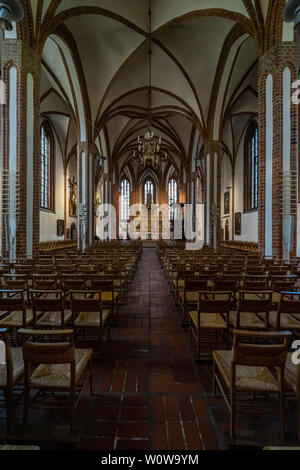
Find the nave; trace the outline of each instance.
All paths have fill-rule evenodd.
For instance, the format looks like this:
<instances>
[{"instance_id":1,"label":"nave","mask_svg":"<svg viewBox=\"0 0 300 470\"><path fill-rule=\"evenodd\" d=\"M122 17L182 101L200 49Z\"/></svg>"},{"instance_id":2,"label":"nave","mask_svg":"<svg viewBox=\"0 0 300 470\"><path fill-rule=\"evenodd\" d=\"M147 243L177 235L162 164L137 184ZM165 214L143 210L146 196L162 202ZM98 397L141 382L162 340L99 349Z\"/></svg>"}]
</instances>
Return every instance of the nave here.
<instances>
[{"instance_id":1,"label":"nave","mask_svg":"<svg viewBox=\"0 0 300 470\"><path fill-rule=\"evenodd\" d=\"M213 398L212 389L213 361L195 362L195 349L188 340L188 328L183 328L182 317L171 292L171 286L159 260L159 251L155 244L145 243L133 277L129 285L125 304L120 304L117 324L111 326L110 339L106 339L94 355L92 370L95 394L91 396L88 384L85 385L76 411L76 429L73 435L69 432L69 412L61 410L31 410L26 433L22 429L23 398L16 407L14 421L14 432L5 438L7 443L34 445L43 450L66 449L95 450L207 450L230 449L260 449L267 445L281 445L279 430L278 398L254 397L244 396L239 402L236 421L237 439L229 439L229 413L222 397ZM287 445L296 444L296 413L295 400L286 400ZM218 342L211 347L218 349L231 348L228 344ZM2 439L6 412L1 410ZM176 255L174 248L171 254Z\"/></svg>"}]
</instances>

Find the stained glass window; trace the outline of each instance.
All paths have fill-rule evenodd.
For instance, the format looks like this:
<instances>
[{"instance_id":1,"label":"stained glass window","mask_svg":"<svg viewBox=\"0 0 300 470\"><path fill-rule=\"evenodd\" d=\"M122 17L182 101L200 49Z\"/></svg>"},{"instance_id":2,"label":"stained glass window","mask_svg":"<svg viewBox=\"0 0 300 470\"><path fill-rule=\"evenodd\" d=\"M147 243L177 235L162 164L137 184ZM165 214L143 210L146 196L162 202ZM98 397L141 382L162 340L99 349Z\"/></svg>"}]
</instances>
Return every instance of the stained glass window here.
<instances>
[{"instance_id":1,"label":"stained glass window","mask_svg":"<svg viewBox=\"0 0 300 470\"><path fill-rule=\"evenodd\" d=\"M247 176L246 185L246 210L253 210L258 208L258 126L256 122L252 122L249 127L247 135L246 144L246 149L247 153L246 158L246 172Z\"/></svg>"},{"instance_id":2,"label":"stained glass window","mask_svg":"<svg viewBox=\"0 0 300 470\"><path fill-rule=\"evenodd\" d=\"M52 183L51 179L52 175L51 168L51 143L50 132L47 125L42 125L41 130L41 199L40 204L42 209L52 209L51 184Z\"/></svg>"},{"instance_id":3,"label":"stained glass window","mask_svg":"<svg viewBox=\"0 0 300 470\"><path fill-rule=\"evenodd\" d=\"M151 197L151 204L155 203L154 202L154 186L151 180L147 180L145 183L144 188L144 204L147 205L148 200L148 196L150 193Z\"/></svg>"},{"instance_id":4,"label":"stained glass window","mask_svg":"<svg viewBox=\"0 0 300 470\"><path fill-rule=\"evenodd\" d=\"M124 178L121 183L121 219L124 221L128 221L129 219L130 197L130 185L129 181L125 178Z\"/></svg>"}]
</instances>

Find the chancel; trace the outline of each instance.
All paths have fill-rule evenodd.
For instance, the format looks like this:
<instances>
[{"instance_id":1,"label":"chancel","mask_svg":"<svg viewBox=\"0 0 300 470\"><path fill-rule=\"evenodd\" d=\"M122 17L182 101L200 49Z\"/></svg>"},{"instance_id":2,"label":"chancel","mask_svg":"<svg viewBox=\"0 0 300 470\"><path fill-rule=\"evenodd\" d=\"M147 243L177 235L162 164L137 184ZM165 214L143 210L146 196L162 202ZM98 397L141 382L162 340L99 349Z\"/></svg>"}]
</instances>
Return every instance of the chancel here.
<instances>
[{"instance_id":1,"label":"chancel","mask_svg":"<svg viewBox=\"0 0 300 470\"><path fill-rule=\"evenodd\" d=\"M133 465L138 461L114 455L117 451L185 451L300 448L300 375L299 355L300 315L300 136L299 132L300 0L44 0L0 0L0 149L0 449L79 450L106 452L103 463Z\"/></svg>"}]
</instances>

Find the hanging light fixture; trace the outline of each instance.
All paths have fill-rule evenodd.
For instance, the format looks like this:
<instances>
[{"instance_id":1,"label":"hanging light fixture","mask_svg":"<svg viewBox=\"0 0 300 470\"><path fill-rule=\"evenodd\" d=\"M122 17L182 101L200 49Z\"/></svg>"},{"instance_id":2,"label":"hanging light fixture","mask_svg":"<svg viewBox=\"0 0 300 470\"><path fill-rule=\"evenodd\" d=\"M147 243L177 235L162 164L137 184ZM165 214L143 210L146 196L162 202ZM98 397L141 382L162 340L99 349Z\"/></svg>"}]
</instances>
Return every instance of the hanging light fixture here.
<instances>
[{"instance_id":1,"label":"hanging light fixture","mask_svg":"<svg viewBox=\"0 0 300 470\"><path fill-rule=\"evenodd\" d=\"M95 158L96 162L98 163L100 167L103 167L105 162L108 159L104 156L100 155L96 155Z\"/></svg>"},{"instance_id":2,"label":"hanging light fixture","mask_svg":"<svg viewBox=\"0 0 300 470\"><path fill-rule=\"evenodd\" d=\"M162 140L160 136L156 136L152 130L152 7L152 2L149 0L149 8L148 12L149 18L149 73L148 96L148 128L146 134L138 137L138 151L134 151L133 157L138 160L139 166L143 169L150 166L157 170L160 160L167 161L167 153L161 151L161 144Z\"/></svg>"}]
</instances>

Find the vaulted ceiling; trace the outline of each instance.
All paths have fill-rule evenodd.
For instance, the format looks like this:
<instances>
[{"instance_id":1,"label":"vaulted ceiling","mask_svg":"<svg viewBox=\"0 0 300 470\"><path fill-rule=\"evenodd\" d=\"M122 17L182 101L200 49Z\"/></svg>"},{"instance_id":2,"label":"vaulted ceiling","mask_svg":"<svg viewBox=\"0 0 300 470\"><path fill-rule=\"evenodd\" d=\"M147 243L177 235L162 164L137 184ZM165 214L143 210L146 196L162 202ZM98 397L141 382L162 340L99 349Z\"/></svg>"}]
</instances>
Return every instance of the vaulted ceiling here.
<instances>
[{"instance_id":1,"label":"vaulted ceiling","mask_svg":"<svg viewBox=\"0 0 300 470\"><path fill-rule=\"evenodd\" d=\"M148 0L23 0L28 22L34 26L28 29L32 43L42 51L41 112L55 121L64 151L64 158L68 158L73 151L78 137L93 140L98 151L107 155L110 165L116 164L120 174L128 164L132 170L132 153L136 146L136 138L145 132L147 125L148 75ZM220 140L227 118L238 113L237 107L241 105L247 114L247 99L242 96L257 91L257 63L258 53L264 50L271 39L269 32L280 16L285 0L271 1L265 0L152 0L153 61L153 126L163 139L163 149L169 154L169 164L180 173L189 170L192 159L200 152L204 139Z\"/></svg>"}]
</instances>

